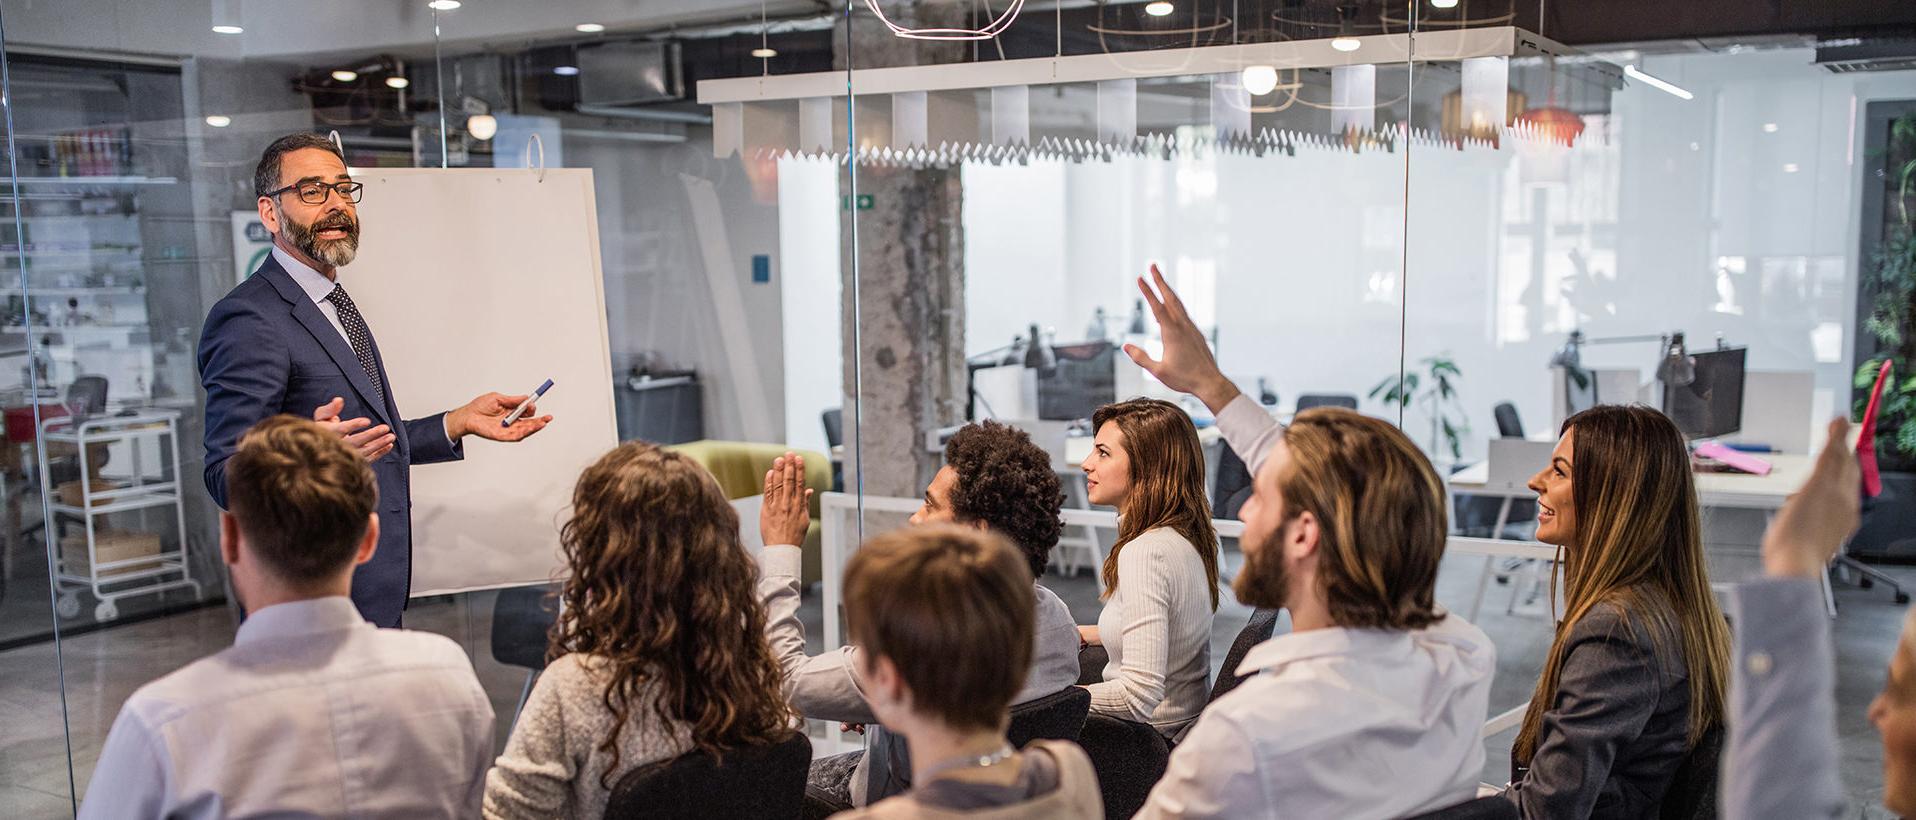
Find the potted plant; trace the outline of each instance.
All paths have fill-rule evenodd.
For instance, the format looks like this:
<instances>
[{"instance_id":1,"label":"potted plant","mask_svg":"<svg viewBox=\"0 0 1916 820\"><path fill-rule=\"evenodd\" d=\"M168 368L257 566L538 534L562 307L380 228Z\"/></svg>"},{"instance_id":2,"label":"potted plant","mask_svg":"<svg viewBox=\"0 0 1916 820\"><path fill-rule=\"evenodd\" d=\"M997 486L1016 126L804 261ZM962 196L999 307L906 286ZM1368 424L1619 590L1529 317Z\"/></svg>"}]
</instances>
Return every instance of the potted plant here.
<instances>
[{"instance_id":1,"label":"potted plant","mask_svg":"<svg viewBox=\"0 0 1916 820\"><path fill-rule=\"evenodd\" d=\"M1415 404L1430 417L1431 432L1427 452L1438 454L1440 438L1452 462L1461 459L1462 439L1469 431L1468 421L1459 401L1456 386L1461 379L1461 372L1455 362L1445 353L1419 360L1419 369L1386 376L1367 394L1371 398L1407 411Z\"/></svg>"},{"instance_id":2,"label":"potted plant","mask_svg":"<svg viewBox=\"0 0 1916 820\"><path fill-rule=\"evenodd\" d=\"M1861 330L1876 342L1877 351L1860 362L1854 377L1854 416L1860 419L1883 361L1893 361L1893 379L1886 384L1878 411L1875 446L1884 475L1885 495L1866 504L1863 525L1850 548L1857 553L1916 558L1916 473L1916 405L1916 223L1911 220L1911 195L1916 192L1916 112L1891 120L1888 144L1882 153L1886 198L1882 241L1866 261L1860 279L1869 312Z\"/></svg>"}]
</instances>

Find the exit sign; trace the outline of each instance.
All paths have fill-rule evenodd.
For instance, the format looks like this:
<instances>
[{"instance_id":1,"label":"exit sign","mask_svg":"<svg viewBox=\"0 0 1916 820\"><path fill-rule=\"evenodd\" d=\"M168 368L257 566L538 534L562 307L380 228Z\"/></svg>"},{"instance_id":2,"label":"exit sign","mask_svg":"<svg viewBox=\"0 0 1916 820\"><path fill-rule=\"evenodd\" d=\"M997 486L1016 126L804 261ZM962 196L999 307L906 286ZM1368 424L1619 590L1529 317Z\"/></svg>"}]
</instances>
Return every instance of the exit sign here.
<instances>
[{"instance_id":1,"label":"exit sign","mask_svg":"<svg viewBox=\"0 0 1916 820\"><path fill-rule=\"evenodd\" d=\"M855 197L857 211L867 211L872 209L874 204L874 196L870 194L860 194ZM846 195L841 197L841 208L848 211L853 209L854 196Z\"/></svg>"}]
</instances>

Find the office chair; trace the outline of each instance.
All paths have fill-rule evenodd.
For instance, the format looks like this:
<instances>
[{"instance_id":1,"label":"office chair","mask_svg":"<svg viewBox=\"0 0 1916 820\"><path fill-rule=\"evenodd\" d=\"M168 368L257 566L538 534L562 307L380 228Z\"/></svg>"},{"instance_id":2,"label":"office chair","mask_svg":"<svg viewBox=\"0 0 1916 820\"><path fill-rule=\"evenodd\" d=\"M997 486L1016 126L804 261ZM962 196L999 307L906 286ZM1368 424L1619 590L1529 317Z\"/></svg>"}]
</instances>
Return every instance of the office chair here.
<instances>
[{"instance_id":1,"label":"office chair","mask_svg":"<svg viewBox=\"0 0 1916 820\"><path fill-rule=\"evenodd\" d=\"M1660 807L1659 820L1714 820L1717 816L1717 792L1725 731L1720 724L1709 729L1684 758L1666 791Z\"/></svg>"},{"instance_id":2,"label":"office chair","mask_svg":"<svg viewBox=\"0 0 1916 820\"><path fill-rule=\"evenodd\" d=\"M1413 816L1406 820L1517 820L1520 816L1515 803L1501 795L1493 795L1470 800L1441 809Z\"/></svg>"},{"instance_id":3,"label":"office chair","mask_svg":"<svg viewBox=\"0 0 1916 820\"><path fill-rule=\"evenodd\" d=\"M1522 439L1525 435L1516 406L1510 402L1503 402L1496 405L1493 409L1493 413L1500 437Z\"/></svg>"},{"instance_id":4,"label":"office chair","mask_svg":"<svg viewBox=\"0 0 1916 820\"><path fill-rule=\"evenodd\" d=\"M1006 738L1017 748L1022 748L1037 739L1079 741L1090 704L1090 694L1087 689L1073 685L1054 694L1011 706Z\"/></svg>"},{"instance_id":5,"label":"office chair","mask_svg":"<svg viewBox=\"0 0 1916 820\"><path fill-rule=\"evenodd\" d=\"M1246 465L1228 444L1221 447L1213 491L1212 505L1214 517L1219 519L1238 520L1241 509L1252 493L1253 479Z\"/></svg>"},{"instance_id":6,"label":"office chair","mask_svg":"<svg viewBox=\"0 0 1916 820\"><path fill-rule=\"evenodd\" d=\"M1300 413L1306 410L1318 407L1339 407L1356 411L1358 407L1358 400L1356 396L1347 394L1304 394L1299 396L1295 410Z\"/></svg>"},{"instance_id":7,"label":"office chair","mask_svg":"<svg viewBox=\"0 0 1916 820\"><path fill-rule=\"evenodd\" d=\"M1864 563L1850 545L1860 543L1885 544L1906 537L1900 526L1904 515L1870 515L1871 511L1881 507L1901 506L1910 503L1900 498L1886 481L1880 496L1862 500L1862 526L1850 539L1832 561L1827 571L1839 571L1853 575L1857 586L1866 591L1879 582L1892 590L1896 604L1908 604L1910 597L1901 584L1892 577Z\"/></svg>"},{"instance_id":8,"label":"office chair","mask_svg":"<svg viewBox=\"0 0 1916 820\"><path fill-rule=\"evenodd\" d=\"M491 651L495 660L501 664L528 669L528 674L513 716L514 725L537 679L546 667L550 631L557 617L558 602L554 596L556 589L553 585L533 585L508 588L500 591L494 603L491 632Z\"/></svg>"},{"instance_id":9,"label":"office chair","mask_svg":"<svg viewBox=\"0 0 1916 820\"><path fill-rule=\"evenodd\" d=\"M1151 790L1167 770L1170 748L1164 737L1152 726L1095 713L1089 713L1078 742L1091 761L1097 776L1107 819L1120 820L1134 816L1144 805Z\"/></svg>"},{"instance_id":10,"label":"office chair","mask_svg":"<svg viewBox=\"0 0 1916 820\"><path fill-rule=\"evenodd\" d=\"M843 492L843 462L841 457L831 452L838 449L843 443L843 408L832 408L821 412L821 419L828 447L828 457L832 466L832 482L831 487L834 492Z\"/></svg>"},{"instance_id":11,"label":"office chair","mask_svg":"<svg viewBox=\"0 0 1916 820\"><path fill-rule=\"evenodd\" d=\"M622 775L614 785L603 816L609 820L641 817L691 820L716 817L797 819L802 816L807 772L812 751L810 739L795 731L788 738L772 745L729 750L718 760L698 749L679 757L642 766Z\"/></svg>"},{"instance_id":12,"label":"office chair","mask_svg":"<svg viewBox=\"0 0 1916 820\"><path fill-rule=\"evenodd\" d=\"M1228 650L1210 695L1209 702L1215 703L1244 680L1236 671L1251 649L1273 637L1280 610L1275 608L1256 608L1249 620L1236 637Z\"/></svg>"}]
</instances>

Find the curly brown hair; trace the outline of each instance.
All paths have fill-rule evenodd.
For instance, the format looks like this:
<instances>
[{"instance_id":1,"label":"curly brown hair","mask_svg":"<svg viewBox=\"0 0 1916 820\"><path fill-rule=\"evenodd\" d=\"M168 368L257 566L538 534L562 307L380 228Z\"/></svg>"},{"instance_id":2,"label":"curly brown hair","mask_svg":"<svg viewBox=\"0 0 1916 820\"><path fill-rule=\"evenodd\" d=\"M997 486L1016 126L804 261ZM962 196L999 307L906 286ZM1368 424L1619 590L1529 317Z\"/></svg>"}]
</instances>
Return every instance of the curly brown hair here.
<instances>
[{"instance_id":1,"label":"curly brown hair","mask_svg":"<svg viewBox=\"0 0 1916 820\"><path fill-rule=\"evenodd\" d=\"M548 659L581 652L602 661L611 676L602 700L614 719L613 729L598 746L611 760L599 779L606 788L619 767L618 739L643 688L652 688L652 715L663 724L688 723L695 748L716 757L730 749L775 743L789 732L796 718L782 693L780 668L764 637L766 618L755 591L757 568L739 541L739 517L710 474L688 457L636 440L613 449L582 473L574 490L572 514L560 530L569 576L562 589L563 610L552 631Z\"/></svg>"},{"instance_id":2,"label":"curly brown hair","mask_svg":"<svg viewBox=\"0 0 1916 820\"><path fill-rule=\"evenodd\" d=\"M1065 497L1048 453L1033 443L1027 431L988 420L964 426L947 441L944 458L957 477L949 498L953 514L960 522L979 522L1010 539L1020 550L1035 577L1042 577L1061 532L1060 512Z\"/></svg>"}]
</instances>

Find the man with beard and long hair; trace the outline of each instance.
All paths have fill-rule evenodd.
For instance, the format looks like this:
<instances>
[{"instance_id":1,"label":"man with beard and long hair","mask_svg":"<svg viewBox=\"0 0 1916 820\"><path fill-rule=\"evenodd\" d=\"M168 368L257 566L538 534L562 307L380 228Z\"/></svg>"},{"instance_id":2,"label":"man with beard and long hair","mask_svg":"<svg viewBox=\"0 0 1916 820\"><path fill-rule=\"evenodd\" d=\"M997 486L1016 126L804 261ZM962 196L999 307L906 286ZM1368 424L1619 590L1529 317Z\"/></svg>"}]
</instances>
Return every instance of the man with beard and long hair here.
<instances>
[{"instance_id":1,"label":"man with beard and long hair","mask_svg":"<svg viewBox=\"0 0 1916 820\"><path fill-rule=\"evenodd\" d=\"M1434 605L1434 587L1447 536L1446 497L1441 478L1408 437L1384 421L1333 407L1306 411L1282 428L1224 377L1194 322L1154 267L1155 289L1138 282L1164 332L1162 360L1127 344L1133 360L1171 388L1194 394L1210 407L1231 447L1254 469L1253 494L1242 510L1244 566L1232 588L1246 605L1289 609L1293 629L1250 650L1237 670L1248 679L1206 709L1181 743L1139 817L1300 817L1393 818L1434 810L1473 797L1485 757L1480 737L1495 665L1495 649L1483 631Z\"/></svg>"},{"instance_id":2,"label":"man with beard and long hair","mask_svg":"<svg viewBox=\"0 0 1916 820\"><path fill-rule=\"evenodd\" d=\"M350 177L341 152L326 136L299 132L279 139L266 148L255 170L254 187L260 219L274 239L271 254L253 275L221 299L209 313L199 345L198 362L206 395L204 481L215 502L227 506L225 468L243 433L268 416L290 413L313 419L344 439L370 463L378 481L380 536L375 554L354 573L351 596L364 618L384 627L398 627L409 593L411 570L409 466L462 459L461 439L468 434L499 441L519 441L543 429L552 420L529 409L510 427L500 424L525 397L486 392L459 408L417 419L402 419L373 336L338 275L355 257L361 228L355 211L364 187Z\"/></svg>"}]
</instances>

